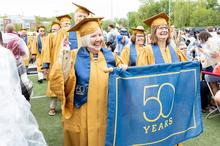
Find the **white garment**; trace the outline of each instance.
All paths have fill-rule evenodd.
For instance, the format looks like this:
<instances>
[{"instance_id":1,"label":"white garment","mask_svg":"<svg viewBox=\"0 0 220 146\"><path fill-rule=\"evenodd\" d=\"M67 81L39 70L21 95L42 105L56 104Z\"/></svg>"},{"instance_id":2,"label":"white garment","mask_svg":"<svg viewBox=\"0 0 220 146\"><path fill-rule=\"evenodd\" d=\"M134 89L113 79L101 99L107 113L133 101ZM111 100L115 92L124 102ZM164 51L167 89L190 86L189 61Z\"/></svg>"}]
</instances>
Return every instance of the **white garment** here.
<instances>
[{"instance_id":1,"label":"white garment","mask_svg":"<svg viewBox=\"0 0 220 146\"><path fill-rule=\"evenodd\" d=\"M43 72L38 72L38 80L43 80L44 78L44 76Z\"/></svg>"},{"instance_id":2,"label":"white garment","mask_svg":"<svg viewBox=\"0 0 220 146\"><path fill-rule=\"evenodd\" d=\"M26 100L21 93L20 81L18 75L17 68L14 56L9 50L4 48L0 46L0 70L1 68L0 75L0 131L0 146L47 146L44 138L33 115L30 110L30 104Z\"/></svg>"},{"instance_id":3,"label":"white garment","mask_svg":"<svg viewBox=\"0 0 220 146\"><path fill-rule=\"evenodd\" d=\"M202 63L203 68L205 68L209 66L215 66L219 61L220 63L220 38L218 37L213 37L215 36L208 38L208 39L204 44L203 42L202 47L204 51L203 55L202 53L202 58L204 58L204 61ZM214 58L211 56L216 55L218 56Z\"/></svg>"},{"instance_id":4,"label":"white garment","mask_svg":"<svg viewBox=\"0 0 220 146\"><path fill-rule=\"evenodd\" d=\"M218 32L209 32L212 36L213 37L219 37L217 33Z\"/></svg>"}]
</instances>

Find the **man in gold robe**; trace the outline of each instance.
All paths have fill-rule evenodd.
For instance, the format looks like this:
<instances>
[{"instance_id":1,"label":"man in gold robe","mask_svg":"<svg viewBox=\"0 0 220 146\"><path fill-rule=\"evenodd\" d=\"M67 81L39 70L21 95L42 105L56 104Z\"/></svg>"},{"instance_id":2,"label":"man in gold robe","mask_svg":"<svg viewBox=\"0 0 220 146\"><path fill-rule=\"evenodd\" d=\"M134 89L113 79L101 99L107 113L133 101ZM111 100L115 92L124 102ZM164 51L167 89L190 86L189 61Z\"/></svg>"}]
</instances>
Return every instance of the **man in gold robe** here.
<instances>
[{"instance_id":1,"label":"man in gold robe","mask_svg":"<svg viewBox=\"0 0 220 146\"><path fill-rule=\"evenodd\" d=\"M56 34L54 38L47 43L50 44L50 42L53 42L53 56L50 63L50 69L53 70L54 70L54 64L57 63L58 58L58 54L62 53L64 52L60 52L61 49L63 45L64 40L66 40L70 43L70 47L69 50L74 50L79 48L81 43L80 40L80 36L78 32L67 32L68 29L69 31L70 26L70 22L71 18L68 14L56 17L59 22L60 22L61 28ZM79 23L80 21L91 14L93 14L91 11L84 7L76 4L73 4L77 6L77 10L75 12L74 18L75 24ZM64 63L69 64L70 56L65 56L65 54L63 58L62 58L64 61ZM49 115L55 115L56 110L54 108L50 108ZM70 67L63 67L61 70L64 72L68 72L69 68ZM49 74L48 90L49 89L51 84L50 82L51 74ZM51 89L50 92L53 92ZM52 50L52 49L48 49L48 50ZM63 71L64 70L66 71ZM49 97L49 94L48 95Z\"/></svg>"},{"instance_id":2,"label":"man in gold robe","mask_svg":"<svg viewBox=\"0 0 220 146\"><path fill-rule=\"evenodd\" d=\"M54 43L55 45L54 38L56 37L57 33L61 27L60 28L60 23L57 21L53 21L51 25L51 33L49 34L48 35L46 39L46 46L43 51L43 63L44 75L47 76L48 84L47 92L46 94L50 99L50 107L49 114L50 116L54 116L55 114L57 103L57 98L54 93L50 90L50 80L49 76L50 72L50 67L53 66L54 54L55 48Z\"/></svg>"},{"instance_id":3,"label":"man in gold robe","mask_svg":"<svg viewBox=\"0 0 220 146\"><path fill-rule=\"evenodd\" d=\"M42 55L43 57L42 52L43 54L42 50L45 50L42 48L46 47L46 35L45 37L46 33L45 34L46 29L45 26L41 25L39 25L37 30L39 34L38 35L38 36L33 39L32 46L32 58L36 58L37 67L38 77L38 82L41 83L43 82L44 77L42 67L43 67L42 64L43 64L42 61Z\"/></svg>"}]
</instances>

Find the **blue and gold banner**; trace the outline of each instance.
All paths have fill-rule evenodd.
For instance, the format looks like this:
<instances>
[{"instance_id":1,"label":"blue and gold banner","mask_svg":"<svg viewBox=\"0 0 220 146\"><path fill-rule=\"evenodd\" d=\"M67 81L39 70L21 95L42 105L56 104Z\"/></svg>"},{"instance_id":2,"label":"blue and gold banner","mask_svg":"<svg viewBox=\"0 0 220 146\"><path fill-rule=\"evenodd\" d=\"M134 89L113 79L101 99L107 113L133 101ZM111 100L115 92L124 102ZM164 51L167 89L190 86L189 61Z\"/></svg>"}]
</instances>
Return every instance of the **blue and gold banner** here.
<instances>
[{"instance_id":1,"label":"blue and gold banner","mask_svg":"<svg viewBox=\"0 0 220 146\"><path fill-rule=\"evenodd\" d=\"M196 62L186 62L184 63L164 64L141 67L132 67L125 71L115 69L110 76L109 83L108 114L108 119L106 137L106 146L143 146L147 145L158 146L172 146L191 138L199 135L203 131L201 110L200 87L200 65Z\"/></svg>"}]
</instances>

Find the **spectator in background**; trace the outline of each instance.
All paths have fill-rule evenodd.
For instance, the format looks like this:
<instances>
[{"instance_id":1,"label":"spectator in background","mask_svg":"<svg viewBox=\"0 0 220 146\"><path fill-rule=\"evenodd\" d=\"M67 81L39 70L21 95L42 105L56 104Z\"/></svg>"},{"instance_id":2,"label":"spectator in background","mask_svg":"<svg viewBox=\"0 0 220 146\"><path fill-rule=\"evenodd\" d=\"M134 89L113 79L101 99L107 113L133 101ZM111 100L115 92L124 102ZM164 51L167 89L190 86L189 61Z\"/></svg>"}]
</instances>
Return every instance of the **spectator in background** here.
<instances>
[{"instance_id":1,"label":"spectator in background","mask_svg":"<svg viewBox=\"0 0 220 146\"><path fill-rule=\"evenodd\" d=\"M29 56L29 52L27 47L24 41L20 38L19 37L15 30L15 26L11 23L9 24L7 24L6 29L6 33L3 34L3 42L4 46L10 50L11 50L15 57L17 61L22 62L22 57L27 57ZM16 45L17 46L12 46L12 45Z\"/></svg>"},{"instance_id":2,"label":"spectator in background","mask_svg":"<svg viewBox=\"0 0 220 146\"><path fill-rule=\"evenodd\" d=\"M113 53L116 47L116 38L118 34L118 33L117 29L116 29L114 24L109 24L108 27L108 31L109 31L107 35L107 43L106 44L108 48L112 50Z\"/></svg>"},{"instance_id":3,"label":"spectator in background","mask_svg":"<svg viewBox=\"0 0 220 146\"><path fill-rule=\"evenodd\" d=\"M114 51L117 55L120 55L122 50L123 50L123 49L129 42L128 37L125 35L118 35L116 39L117 39L116 47Z\"/></svg>"},{"instance_id":4,"label":"spectator in background","mask_svg":"<svg viewBox=\"0 0 220 146\"><path fill-rule=\"evenodd\" d=\"M198 48L202 48L201 47L200 43L198 39L198 34L199 34L201 30L194 30L193 32L193 30L189 32L189 35L186 41L187 49L187 55L189 60L197 60L198 56L199 58L200 52L198 50Z\"/></svg>"},{"instance_id":5,"label":"spectator in background","mask_svg":"<svg viewBox=\"0 0 220 146\"><path fill-rule=\"evenodd\" d=\"M16 34L14 25L12 24L8 24L6 27L6 32L8 32L3 35L3 42L4 46L12 52L16 59L18 73L19 73L21 88L22 93L28 101L30 99L32 93L33 87L31 80L28 79L27 74L26 68L24 64L23 59L24 58L29 56L29 52L27 47L23 39L19 38L20 37Z\"/></svg>"},{"instance_id":6,"label":"spectator in background","mask_svg":"<svg viewBox=\"0 0 220 146\"><path fill-rule=\"evenodd\" d=\"M218 90L214 97L214 101L219 105L220 105L220 90ZM220 75L220 63L218 63L214 69L213 72L214 73L218 75Z\"/></svg>"},{"instance_id":7,"label":"spectator in background","mask_svg":"<svg viewBox=\"0 0 220 146\"><path fill-rule=\"evenodd\" d=\"M201 54L201 57L199 58L202 64L202 66L206 71L211 72L212 72L215 66L219 61L220 63L220 38L215 36L215 37L210 34L209 32L204 31L200 33L198 37L200 41L202 46L199 50ZM219 77L209 76L211 75L206 75L205 77L207 82L209 82L211 87L214 94L214 96L219 89L217 82L218 81L220 81L220 79Z\"/></svg>"},{"instance_id":8,"label":"spectator in background","mask_svg":"<svg viewBox=\"0 0 220 146\"><path fill-rule=\"evenodd\" d=\"M213 68L219 61L220 63L220 38L217 36L213 36L208 32L204 31L200 33L198 37L202 47L203 48L199 49L199 50L201 54L202 67L205 68L209 68L207 67ZM210 71L214 70L212 69L213 70L208 70Z\"/></svg>"},{"instance_id":9,"label":"spectator in background","mask_svg":"<svg viewBox=\"0 0 220 146\"><path fill-rule=\"evenodd\" d=\"M178 46L178 47L184 55L188 58L187 53L187 48L186 44L182 41L181 41Z\"/></svg>"},{"instance_id":10,"label":"spectator in background","mask_svg":"<svg viewBox=\"0 0 220 146\"><path fill-rule=\"evenodd\" d=\"M126 28L122 27L119 32L121 34L119 35L126 36L127 36L128 39L130 36L128 30Z\"/></svg>"},{"instance_id":11,"label":"spectator in background","mask_svg":"<svg viewBox=\"0 0 220 146\"><path fill-rule=\"evenodd\" d=\"M208 32L214 37L218 36L216 30L215 32L215 28L213 26L209 26L207 29Z\"/></svg>"}]
</instances>

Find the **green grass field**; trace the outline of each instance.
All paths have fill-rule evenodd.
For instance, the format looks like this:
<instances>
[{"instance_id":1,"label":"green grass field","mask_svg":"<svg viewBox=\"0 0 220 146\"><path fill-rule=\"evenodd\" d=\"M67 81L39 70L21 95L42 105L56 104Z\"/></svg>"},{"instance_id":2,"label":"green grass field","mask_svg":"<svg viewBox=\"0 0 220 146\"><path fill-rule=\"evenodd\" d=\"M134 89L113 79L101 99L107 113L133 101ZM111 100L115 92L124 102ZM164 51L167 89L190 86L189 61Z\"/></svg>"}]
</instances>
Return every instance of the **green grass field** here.
<instances>
[{"instance_id":1,"label":"green grass field","mask_svg":"<svg viewBox=\"0 0 220 146\"><path fill-rule=\"evenodd\" d=\"M36 118L40 127L41 131L42 131L49 146L63 146L63 133L61 119L61 114L60 105L58 105L58 114L55 116L48 116L49 106L49 99L46 97L42 97L44 98L31 99L32 111ZM205 119L205 114L203 114L203 118L204 130L202 134L200 136L184 142L184 146L220 146L220 116L210 119ZM33 81L34 85L34 96L40 96L45 95L47 85L45 81L43 84L38 84L37 81L36 76L32 76L29 78Z\"/></svg>"}]
</instances>

